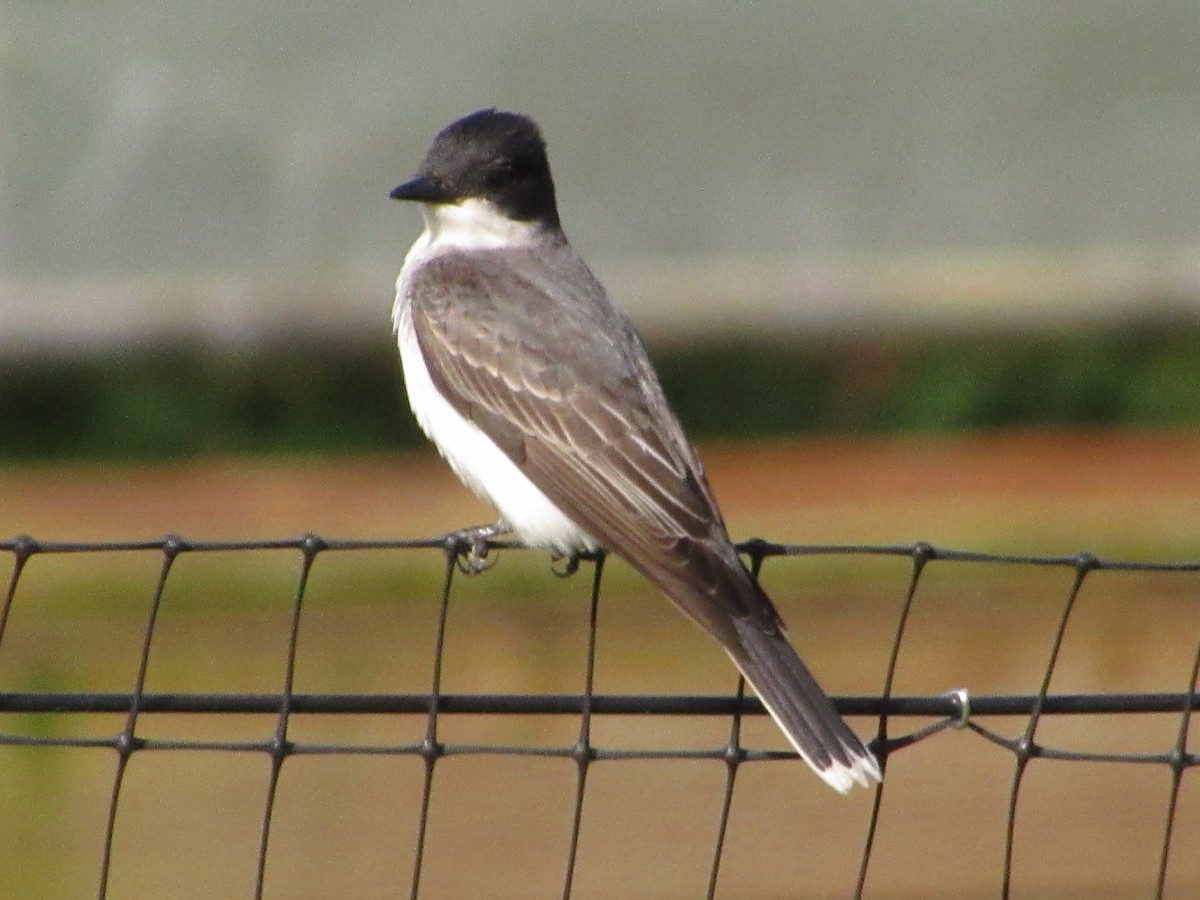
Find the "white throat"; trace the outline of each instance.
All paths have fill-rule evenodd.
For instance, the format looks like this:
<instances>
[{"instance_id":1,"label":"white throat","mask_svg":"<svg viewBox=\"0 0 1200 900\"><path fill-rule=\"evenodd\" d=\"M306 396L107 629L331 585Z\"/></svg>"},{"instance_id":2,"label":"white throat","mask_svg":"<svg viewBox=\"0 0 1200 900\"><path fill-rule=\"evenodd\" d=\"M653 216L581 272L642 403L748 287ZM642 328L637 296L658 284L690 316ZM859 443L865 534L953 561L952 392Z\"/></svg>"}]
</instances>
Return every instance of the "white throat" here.
<instances>
[{"instance_id":1,"label":"white throat","mask_svg":"<svg viewBox=\"0 0 1200 900\"><path fill-rule=\"evenodd\" d=\"M431 248L494 249L524 245L533 241L538 233L538 226L533 223L514 220L508 217L489 201L471 198L455 204L420 204L429 237L427 246Z\"/></svg>"},{"instance_id":2,"label":"white throat","mask_svg":"<svg viewBox=\"0 0 1200 900\"><path fill-rule=\"evenodd\" d=\"M562 513L475 423L461 416L434 387L413 327L409 290L415 274L424 264L446 252L511 248L530 244L538 239L538 226L509 219L487 201L469 200L453 205L421 204L427 227L409 251L397 281L397 293L393 314L409 403L422 430L429 436L460 479L480 497L494 505L522 541L531 546L550 546L567 553L577 549L594 549L597 543Z\"/></svg>"}]
</instances>

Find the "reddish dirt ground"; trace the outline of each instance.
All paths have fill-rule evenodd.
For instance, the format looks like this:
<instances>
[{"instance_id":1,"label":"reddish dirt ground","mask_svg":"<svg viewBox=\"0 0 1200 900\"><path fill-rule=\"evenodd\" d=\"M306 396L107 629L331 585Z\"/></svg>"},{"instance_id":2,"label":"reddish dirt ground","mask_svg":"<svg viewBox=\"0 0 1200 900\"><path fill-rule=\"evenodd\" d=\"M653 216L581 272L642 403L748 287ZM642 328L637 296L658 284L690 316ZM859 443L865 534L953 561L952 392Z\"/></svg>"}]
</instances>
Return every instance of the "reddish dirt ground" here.
<instances>
[{"instance_id":1,"label":"reddish dirt ground","mask_svg":"<svg viewBox=\"0 0 1200 900\"><path fill-rule=\"evenodd\" d=\"M1057 552L1085 548L1105 553L1132 545L1173 551L1194 543L1200 512L1200 434L1085 432L1073 431L867 440L825 439L705 447L704 457L734 537L761 535L783 541L884 543L922 540L961 545L981 542ZM323 459L286 458L209 460L153 466L54 465L0 469L0 534L28 533L45 538L104 539L156 536L170 531L198 538L252 538L312 532L349 537L426 536L491 518L491 511L468 494L434 454L426 452L386 457Z\"/></svg>"}]
</instances>

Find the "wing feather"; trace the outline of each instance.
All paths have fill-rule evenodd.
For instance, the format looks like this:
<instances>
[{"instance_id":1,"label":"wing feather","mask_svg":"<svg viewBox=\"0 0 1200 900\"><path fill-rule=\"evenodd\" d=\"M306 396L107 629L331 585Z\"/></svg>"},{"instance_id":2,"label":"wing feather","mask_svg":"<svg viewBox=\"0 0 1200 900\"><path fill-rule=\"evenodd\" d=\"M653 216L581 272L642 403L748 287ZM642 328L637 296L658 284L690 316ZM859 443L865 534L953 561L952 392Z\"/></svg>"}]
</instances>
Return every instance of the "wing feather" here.
<instances>
[{"instance_id":1,"label":"wing feather","mask_svg":"<svg viewBox=\"0 0 1200 900\"><path fill-rule=\"evenodd\" d=\"M728 538L699 459L670 409L639 337L584 265L565 253L558 263L578 267L569 272L521 253L499 251L472 255L469 261L449 252L430 261L414 274L409 286L412 322L433 382L456 410L476 423L569 518L608 549L621 555L672 594L684 587L732 603L743 591L721 589L741 564L727 558ZM713 611L701 624L724 635L728 629L727 615Z\"/></svg>"},{"instance_id":2,"label":"wing feather","mask_svg":"<svg viewBox=\"0 0 1200 900\"><path fill-rule=\"evenodd\" d=\"M770 713L808 763L839 792L882 778L874 758L842 720L784 636L782 623L770 600L743 567L727 535L700 462L669 407L640 339L576 256L564 251L557 264L576 266L565 273L539 255L500 251L473 255L468 262L446 253L423 265L410 282L408 299L413 326L430 376L438 390L459 413L475 422L563 514L607 549L620 555L662 589L683 612L717 638L763 699Z\"/></svg>"}]
</instances>

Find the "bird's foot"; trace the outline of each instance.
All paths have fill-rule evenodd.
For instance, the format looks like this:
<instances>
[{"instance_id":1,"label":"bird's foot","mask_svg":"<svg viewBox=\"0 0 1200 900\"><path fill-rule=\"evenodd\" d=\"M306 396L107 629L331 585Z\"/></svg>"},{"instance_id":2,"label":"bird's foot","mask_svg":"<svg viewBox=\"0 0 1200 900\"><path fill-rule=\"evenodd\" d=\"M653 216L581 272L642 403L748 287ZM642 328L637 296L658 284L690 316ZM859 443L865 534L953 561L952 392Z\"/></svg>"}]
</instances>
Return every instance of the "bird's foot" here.
<instances>
[{"instance_id":1,"label":"bird's foot","mask_svg":"<svg viewBox=\"0 0 1200 900\"><path fill-rule=\"evenodd\" d=\"M552 551L551 558L552 563L551 570L555 576L562 578L569 578L578 571L583 554L579 549L572 549L568 554L558 550ZM561 567L557 567L553 563L562 563Z\"/></svg>"},{"instance_id":2,"label":"bird's foot","mask_svg":"<svg viewBox=\"0 0 1200 900\"><path fill-rule=\"evenodd\" d=\"M568 578L574 575L579 569L581 562L587 561L600 564L605 556L604 547L584 548L575 547L568 551L555 549L551 555L552 564L551 570L555 576L562 578ZM553 563L562 563L561 567L554 566Z\"/></svg>"},{"instance_id":3,"label":"bird's foot","mask_svg":"<svg viewBox=\"0 0 1200 900\"><path fill-rule=\"evenodd\" d=\"M460 530L451 534L450 538L457 555L456 562L460 571L468 575L479 574L495 565L498 556L491 553L490 540L511 532L511 527L503 520L491 525L475 526Z\"/></svg>"}]
</instances>

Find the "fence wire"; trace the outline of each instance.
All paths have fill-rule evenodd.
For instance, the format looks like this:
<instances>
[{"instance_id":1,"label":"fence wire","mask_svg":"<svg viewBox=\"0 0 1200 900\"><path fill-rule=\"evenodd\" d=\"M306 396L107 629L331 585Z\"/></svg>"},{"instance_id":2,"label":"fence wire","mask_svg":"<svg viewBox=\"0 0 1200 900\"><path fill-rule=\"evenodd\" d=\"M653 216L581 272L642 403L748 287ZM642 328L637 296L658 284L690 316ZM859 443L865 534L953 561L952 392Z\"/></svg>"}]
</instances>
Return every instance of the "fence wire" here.
<instances>
[{"instance_id":1,"label":"fence wire","mask_svg":"<svg viewBox=\"0 0 1200 900\"><path fill-rule=\"evenodd\" d=\"M311 535L264 541L191 541L171 534L158 540L118 542L41 541L25 536L0 542L0 550L10 556L11 572L0 613L0 659L22 650L5 637L14 611L34 591L21 589L30 561L39 557L144 553L160 556L133 684L127 692L23 690L0 691L0 725L0 747L111 751L115 758L96 879L98 897L108 898L127 771L132 758L157 751L194 750L265 755L270 762L265 798L259 819L253 897L264 898L271 879L272 830L278 809L281 772L297 757L363 755L416 758L423 768L409 880L396 894L420 897L441 763L451 757L515 756L560 759L573 763L574 785L560 894L569 899L575 891L589 778L596 765L628 760L706 761L724 764L724 778L705 884L696 884L695 896L721 897L721 872L739 777L747 764L794 759L792 752L755 748L743 742L743 724L765 712L740 679L732 694L695 696L596 694L597 631L605 562L603 553L585 560L578 577L590 578L583 688L578 694L450 693L442 691L447 627L460 556L467 548L457 534L422 540L337 540ZM904 558L910 564L879 695L833 698L843 715L876 720L871 746L884 769L945 730L962 729L1007 752L1012 762L1004 835L995 884L1001 897L1012 894L1022 792L1034 762L1046 760L1158 767L1169 774L1154 883L1136 886L1139 895L1166 896L1175 859L1196 854L1196 846L1177 847L1185 775L1200 762L1200 755L1189 750L1189 729L1194 709L1200 704L1200 622L1191 637L1190 670L1176 673L1177 692L1051 694L1064 640L1083 591L1101 572L1168 573L1187 579L1184 602L1200 611L1200 562L1166 563L1113 560L1086 553L1064 556L1004 555L953 550L922 543L887 546L800 546L753 540L739 546L757 576L765 560L778 557ZM308 693L295 691L299 636L310 578L319 560L329 555L371 550L413 550L443 554L437 617L428 692L404 694ZM1060 599L1051 642L1044 652L1039 690L1028 694L975 694L964 688L936 695L904 696L895 694L897 667L921 586L931 565L967 564L1063 570L1071 575L1069 588ZM299 554L299 573L291 600L284 669L277 693L150 692L145 687L165 591L177 560L191 554L237 554L251 551L279 551ZM1118 753L1051 745L1037 738L1046 717L1147 714L1169 714L1177 718L1173 741L1156 752ZM593 724L602 716L715 717L728 719L727 739L706 749L609 747L593 739ZM444 724L455 716L577 716L574 741L557 746L449 742L442 738ZM305 741L292 738L297 715L423 716L420 739L404 743ZM139 723L148 714L272 716L271 732L253 740L148 736ZM68 736L10 729L19 714L67 715L123 714L125 723L115 734ZM873 860L892 778L876 790L863 833L853 892L856 897L887 893L887 885L872 886ZM1007 736L985 720L1016 715L1025 721L1015 736ZM915 716L932 720L916 730L894 733L898 720ZM520 549L500 540L491 547L505 551ZM792 895L795 885L778 885L778 893ZM937 873L930 872L929 890L937 888Z\"/></svg>"}]
</instances>

